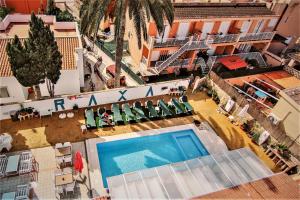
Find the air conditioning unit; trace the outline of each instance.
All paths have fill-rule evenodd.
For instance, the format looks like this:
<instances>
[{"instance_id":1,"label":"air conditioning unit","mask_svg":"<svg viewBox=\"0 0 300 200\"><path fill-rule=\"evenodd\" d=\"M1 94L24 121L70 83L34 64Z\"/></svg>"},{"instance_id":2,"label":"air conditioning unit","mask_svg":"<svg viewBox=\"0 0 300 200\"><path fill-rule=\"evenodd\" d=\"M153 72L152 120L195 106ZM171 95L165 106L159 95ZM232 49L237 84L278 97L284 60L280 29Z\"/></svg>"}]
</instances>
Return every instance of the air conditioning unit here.
<instances>
[{"instance_id":1,"label":"air conditioning unit","mask_svg":"<svg viewBox=\"0 0 300 200\"><path fill-rule=\"evenodd\" d=\"M270 113L267 118L275 125L279 125L277 124L282 120L278 118L274 113Z\"/></svg>"}]
</instances>

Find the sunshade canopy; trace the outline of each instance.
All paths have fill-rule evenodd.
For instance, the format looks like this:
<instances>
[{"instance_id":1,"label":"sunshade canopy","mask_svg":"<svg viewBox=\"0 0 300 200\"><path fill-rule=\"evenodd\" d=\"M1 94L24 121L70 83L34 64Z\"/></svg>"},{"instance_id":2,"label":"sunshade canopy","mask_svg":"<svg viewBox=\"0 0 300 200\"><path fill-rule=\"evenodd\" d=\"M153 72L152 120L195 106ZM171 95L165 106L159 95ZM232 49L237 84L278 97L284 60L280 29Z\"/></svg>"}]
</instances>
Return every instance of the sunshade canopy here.
<instances>
[{"instance_id":1,"label":"sunshade canopy","mask_svg":"<svg viewBox=\"0 0 300 200\"><path fill-rule=\"evenodd\" d=\"M220 58L218 61L222 64L227 68L230 70L234 70L236 69L243 68L247 67L247 63L242 59L238 56L228 56L226 57Z\"/></svg>"}]
</instances>

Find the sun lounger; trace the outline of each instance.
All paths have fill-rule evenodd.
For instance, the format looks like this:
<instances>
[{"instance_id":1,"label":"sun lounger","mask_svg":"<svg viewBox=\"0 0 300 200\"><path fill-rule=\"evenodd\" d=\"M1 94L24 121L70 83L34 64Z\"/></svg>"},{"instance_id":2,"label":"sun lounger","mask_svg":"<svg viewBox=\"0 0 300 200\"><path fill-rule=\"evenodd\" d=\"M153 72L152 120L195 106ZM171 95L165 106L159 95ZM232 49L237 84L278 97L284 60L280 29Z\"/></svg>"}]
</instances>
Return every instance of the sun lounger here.
<instances>
[{"instance_id":1,"label":"sun lounger","mask_svg":"<svg viewBox=\"0 0 300 200\"><path fill-rule=\"evenodd\" d=\"M192 112L193 110L193 108L188 101L188 100L187 96L183 95L185 96L180 97L179 101L183 104L185 108L188 112Z\"/></svg>"},{"instance_id":2,"label":"sun lounger","mask_svg":"<svg viewBox=\"0 0 300 200\"><path fill-rule=\"evenodd\" d=\"M133 121L135 120L135 116L132 112L130 107L128 103L126 103L122 105L123 109L123 110L125 113L126 117L126 121L128 122Z\"/></svg>"},{"instance_id":3,"label":"sun lounger","mask_svg":"<svg viewBox=\"0 0 300 200\"><path fill-rule=\"evenodd\" d=\"M97 117L96 119L98 123L98 127L103 128L104 126L108 126L109 124L108 123L104 121L105 120L100 117Z\"/></svg>"},{"instance_id":4,"label":"sun lounger","mask_svg":"<svg viewBox=\"0 0 300 200\"><path fill-rule=\"evenodd\" d=\"M149 112L149 117L151 118L155 118L159 117L159 116L156 110L155 109L155 108L152 101L147 101L146 104L146 106Z\"/></svg>"},{"instance_id":5,"label":"sun lounger","mask_svg":"<svg viewBox=\"0 0 300 200\"><path fill-rule=\"evenodd\" d=\"M20 162L31 161L32 159L32 153L28 151L26 152L22 152L20 156Z\"/></svg>"},{"instance_id":6,"label":"sun lounger","mask_svg":"<svg viewBox=\"0 0 300 200\"><path fill-rule=\"evenodd\" d=\"M85 110L86 124L87 128L94 128L96 127L96 123L94 117L94 113L93 109L87 109Z\"/></svg>"},{"instance_id":7,"label":"sun lounger","mask_svg":"<svg viewBox=\"0 0 300 200\"><path fill-rule=\"evenodd\" d=\"M19 169L18 171L19 175L30 173L32 170L33 165L32 167L32 161L22 161L24 162L20 162Z\"/></svg>"},{"instance_id":8,"label":"sun lounger","mask_svg":"<svg viewBox=\"0 0 300 200\"><path fill-rule=\"evenodd\" d=\"M162 116L171 116L172 114L172 112L171 111L163 100L158 100L158 106L161 108L162 112Z\"/></svg>"},{"instance_id":9,"label":"sun lounger","mask_svg":"<svg viewBox=\"0 0 300 200\"><path fill-rule=\"evenodd\" d=\"M7 162L8 160L6 155L0 155L0 177L4 177L5 175L6 165L7 167Z\"/></svg>"},{"instance_id":10,"label":"sun lounger","mask_svg":"<svg viewBox=\"0 0 300 200\"><path fill-rule=\"evenodd\" d=\"M112 104L113 120L115 124L118 124L119 122L123 122L123 120L122 116L120 112L119 105L117 104Z\"/></svg>"},{"instance_id":11,"label":"sun lounger","mask_svg":"<svg viewBox=\"0 0 300 200\"><path fill-rule=\"evenodd\" d=\"M174 105L176 114L181 114L185 113L185 111L178 100L176 98L172 98L171 101L172 104Z\"/></svg>"},{"instance_id":12,"label":"sun lounger","mask_svg":"<svg viewBox=\"0 0 300 200\"><path fill-rule=\"evenodd\" d=\"M142 108L141 102L137 101L138 102L134 102L133 107L134 111L136 112L136 116L138 120L144 119L148 118L145 116L145 114Z\"/></svg>"},{"instance_id":13,"label":"sun lounger","mask_svg":"<svg viewBox=\"0 0 300 200\"><path fill-rule=\"evenodd\" d=\"M14 156L9 156L8 159L6 168L5 173L5 175L10 176L8 175L13 175L18 174L18 169L19 165L20 155L12 155Z\"/></svg>"}]
</instances>

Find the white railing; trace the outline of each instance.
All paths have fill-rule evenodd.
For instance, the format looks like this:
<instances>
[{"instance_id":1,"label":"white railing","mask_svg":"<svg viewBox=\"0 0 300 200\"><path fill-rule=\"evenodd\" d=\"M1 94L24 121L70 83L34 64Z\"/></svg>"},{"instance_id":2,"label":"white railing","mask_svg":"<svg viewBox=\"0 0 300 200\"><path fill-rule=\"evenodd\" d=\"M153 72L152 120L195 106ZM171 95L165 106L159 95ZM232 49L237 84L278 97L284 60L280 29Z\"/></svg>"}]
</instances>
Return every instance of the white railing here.
<instances>
[{"instance_id":1,"label":"white railing","mask_svg":"<svg viewBox=\"0 0 300 200\"><path fill-rule=\"evenodd\" d=\"M208 36L208 40L210 44L227 43L232 43L237 42L239 38L239 34L228 34L224 35L210 35Z\"/></svg>"},{"instance_id":2,"label":"white railing","mask_svg":"<svg viewBox=\"0 0 300 200\"><path fill-rule=\"evenodd\" d=\"M273 37L275 33L276 32L264 32L262 33L249 33L245 35L240 37L239 41L241 42L250 41L256 41L267 40L271 40Z\"/></svg>"},{"instance_id":3,"label":"white railing","mask_svg":"<svg viewBox=\"0 0 300 200\"><path fill-rule=\"evenodd\" d=\"M153 47L161 47L174 46L183 45L187 42L189 41L189 37L181 38L182 39L174 38L158 38L152 37L153 45Z\"/></svg>"}]
</instances>

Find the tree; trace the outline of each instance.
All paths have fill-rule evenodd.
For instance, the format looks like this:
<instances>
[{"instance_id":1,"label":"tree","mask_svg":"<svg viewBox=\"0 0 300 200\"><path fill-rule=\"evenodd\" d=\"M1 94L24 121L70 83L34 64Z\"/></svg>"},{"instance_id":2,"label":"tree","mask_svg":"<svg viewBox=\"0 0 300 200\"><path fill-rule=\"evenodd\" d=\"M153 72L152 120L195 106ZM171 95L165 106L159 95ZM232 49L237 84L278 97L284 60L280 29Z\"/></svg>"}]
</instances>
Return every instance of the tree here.
<instances>
[{"instance_id":1,"label":"tree","mask_svg":"<svg viewBox=\"0 0 300 200\"><path fill-rule=\"evenodd\" d=\"M150 21L151 16L156 24L158 32L162 33L164 29L164 19L166 18L171 25L174 18L173 8L172 4L170 0L84 0L82 6L80 10L81 26L81 32L90 37L93 33L95 39L99 29L99 25L101 20L105 20L109 18L114 21L115 29L116 53L115 56L116 73L115 82L115 87L120 87L120 82L121 62L123 54L124 39L126 19L126 14L128 11L129 19L133 20L134 28L137 36L138 42L138 47L141 48L142 40L142 36L145 41L148 37L147 32L147 22Z\"/></svg>"},{"instance_id":2,"label":"tree","mask_svg":"<svg viewBox=\"0 0 300 200\"><path fill-rule=\"evenodd\" d=\"M49 0L47 1L46 14L49 15L53 15L57 16L61 11L60 9L55 6L54 0Z\"/></svg>"},{"instance_id":3,"label":"tree","mask_svg":"<svg viewBox=\"0 0 300 200\"><path fill-rule=\"evenodd\" d=\"M29 34L29 38L24 41L24 47L21 43L17 35L11 44L10 42L7 47L7 51L12 69L14 75L21 84L26 87L33 86L46 82L47 88L49 93L51 97L54 97L54 86L57 82L60 76L60 72L62 63L62 56L59 51L57 44L54 37L54 33L51 31L49 26L45 26L43 21L32 13L31 17Z\"/></svg>"}]
</instances>

